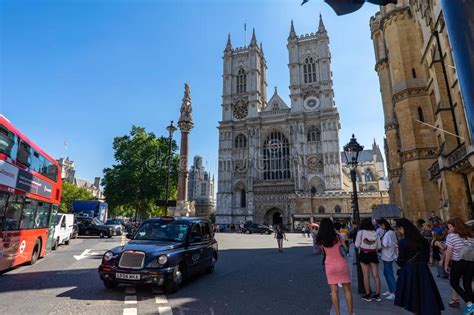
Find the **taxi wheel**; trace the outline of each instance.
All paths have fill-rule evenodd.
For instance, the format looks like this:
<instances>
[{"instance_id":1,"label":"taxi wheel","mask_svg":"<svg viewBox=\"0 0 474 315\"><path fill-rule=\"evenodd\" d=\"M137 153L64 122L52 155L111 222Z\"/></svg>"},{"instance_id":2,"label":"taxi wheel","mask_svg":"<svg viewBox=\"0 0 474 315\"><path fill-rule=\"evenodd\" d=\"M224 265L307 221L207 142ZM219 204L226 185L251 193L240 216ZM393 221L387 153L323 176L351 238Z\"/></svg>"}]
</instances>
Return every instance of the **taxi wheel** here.
<instances>
[{"instance_id":1,"label":"taxi wheel","mask_svg":"<svg viewBox=\"0 0 474 315\"><path fill-rule=\"evenodd\" d=\"M116 281L108 280L103 280L104 287L108 289L114 289L118 287L118 283Z\"/></svg>"},{"instance_id":2,"label":"taxi wheel","mask_svg":"<svg viewBox=\"0 0 474 315\"><path fill-rule=\"evenodd\" d=\"M52 250L56 250L58 246L58 241L59 240L55 239L52 246Z\"/></svg>"},{"instance_id":3,"label":"taxi wheel","mask_svg":"<svg viewBox=\"0 0 474 315\"><path fill-rule=\"evenodd\" d=\"M100 232L99 236L101 237L99 238L104 238L105 237L105 233L104 232Z\"/></svg>"},{"instance_id":4,"label":"taxi wheel","mask_svg":"<svg viewBox=\"0 0 474 315\"><path fill-rule=\"evenodd\" d=\"M35 244L34 247L31 259L29 263L31 265L35 264L39 257L39 256L41 249L41 241L38 239Z\"/></svg>"},{"instance_id":5,"label":"taxi wheel","mask_svg":"<svg viewBox=\"0 0 474 315\"><path fill-rule=\"evenodd\" d=\"M177 292L179 288L182 281L183 276L181 272L177 266L176 269L174 273L172 278L165 281L163 288L164 293L167 294L172 294Z\"/></svg>"},{"instance_id":6,"label":"taxi wheel","mask_svg":"<svg viewBox=\"0 0 474 315\"><path fill-rule=\"evenodd\" d=\"M211 265L206 269L206 273L210 274L214 272L216 261L217 263L217 258L215 254L214 254L211 260Z\"/></svg>"}]
</instances>

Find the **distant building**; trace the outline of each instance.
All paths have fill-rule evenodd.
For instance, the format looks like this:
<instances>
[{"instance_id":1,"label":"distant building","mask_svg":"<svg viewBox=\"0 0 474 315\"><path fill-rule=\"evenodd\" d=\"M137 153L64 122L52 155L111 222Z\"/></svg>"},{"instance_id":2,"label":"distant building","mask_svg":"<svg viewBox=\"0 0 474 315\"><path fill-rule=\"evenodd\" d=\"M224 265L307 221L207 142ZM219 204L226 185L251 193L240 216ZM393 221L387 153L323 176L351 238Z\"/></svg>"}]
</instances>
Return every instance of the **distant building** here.
<instances>
[{"instance_id":1,"label":"distant building","mask_svg":"<svg viewBox=\"0 0 474 315\"><path fill-rule=\"evenodd\" d=\"M63 181L66 181L72 184L74 184L75 172L75 165L74 161L70 160L69 161L69 157L65 158L67 159L61 158L57 160L61 168L61 174Z\"/></svg>"},{"instance_id":2,"label":"distant building","mask_svg":"<svg viewBox=\"0 0 474 315\"><path fill-rule=\"evenodd\" d=\"M363 151L359 153L358 162L359 162L356 175L358 187L358 192L382 192L385 196L388 192L388 188L384 164L384 159L379 146L375 141L372 145L372 149ZM346 159L343 151L341 154L342 168L344 176L344 191L351 191L352 184L350 181L350 168L346 163Z\"/></svg>"},{"instance_id":3,"label":"distant building","mask_svg":"<svg viewBox=\"0 0 474 315\"><path fill-rule=\"evenodd\" d=\"M198 156L194 156L194 161L189 173L188 184L188 201L194 201L195 215L198 216L208 217L210 214L215 212L214 185L214 179L209 172L207 172L202 164L202 157Z\"/></svg>"},{"instance_id":4,"label":"distant building","mask_svg":"<svg viewBox=\"0 0 474 315\"><path fill-rule=\"evenodd\" d=\"M73 184L78 187L86 190L90 193L97 199L104 199L104 195L100 188L100 177L95 177L94 184L86 180L75 177L75 163L67 157L68 158L61 158L57 160L61 168L61 172L62 180L67 182Z\"/></svg>"},{"instance_id":5,"label":"distant building","mask_svg":"<svg viewBox=\"0 0 474 315\"><path fill-rule=\"evenodd\" d=\"M104 197L103 193L100 188L100 177L95 177L94 179L94 183L89 182L89 181L77 178L75 178L74 183L77 187L82 188L86 190L90 193L97 199L102 200L100 199L104 199Z\"/></svg>"}]
</instances>

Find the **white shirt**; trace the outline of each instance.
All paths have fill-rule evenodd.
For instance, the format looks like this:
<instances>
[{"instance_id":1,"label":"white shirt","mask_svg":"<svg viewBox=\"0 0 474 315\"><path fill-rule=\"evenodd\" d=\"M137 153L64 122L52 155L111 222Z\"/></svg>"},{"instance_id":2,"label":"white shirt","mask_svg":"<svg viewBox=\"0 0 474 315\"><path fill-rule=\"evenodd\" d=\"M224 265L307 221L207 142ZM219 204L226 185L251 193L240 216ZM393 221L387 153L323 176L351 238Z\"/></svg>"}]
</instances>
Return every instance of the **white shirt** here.
<instances>
[{"instance_id":1,"label":"white shirt","mask_svg":"<svg viewBox=\"0 0 474 315\"><path fill-rule=\"evenodd\" d=\"M474 245L474 239L470 238L466 239L461 238L458 234L454 233L449 233L447 237L446 242L447 247L451 247L453 250L452 258L450 258L454 261L460 261L461 259L461 251L463 247L471 245Z\"/></svg>"},{"instance_id":2,"label":"white shirt","mask_svg":"<svg viewBox=\"0 0 474 315\"><path fill-rule=\"evenodd\" d=\"M390 230L389 229L386 233L385 231L381 240L382 246L381 254L381 258L382 260L387 262L394 261L397 259L398 253L398 243L396 235L394 231Z\"/></svg>"},{"instance_id":3,"label":"white shirt","mask_svg":"<svg viewBox=\"0 0 474 315\"><path fill-rule=\"evenodd\" d=\"M359 248L371 250L377 250L381 248L381 245L380 238L376 232L377 231L361 230L357 233L355 244L355 248Z\"/></svg>"}]
</instances>

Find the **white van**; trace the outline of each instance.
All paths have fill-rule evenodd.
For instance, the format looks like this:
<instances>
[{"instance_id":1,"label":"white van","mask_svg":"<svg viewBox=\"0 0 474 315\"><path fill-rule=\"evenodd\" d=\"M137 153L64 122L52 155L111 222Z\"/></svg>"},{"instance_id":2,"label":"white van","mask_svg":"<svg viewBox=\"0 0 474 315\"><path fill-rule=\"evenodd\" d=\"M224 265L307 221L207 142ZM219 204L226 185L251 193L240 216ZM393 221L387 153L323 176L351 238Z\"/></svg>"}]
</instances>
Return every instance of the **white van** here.
<instances>
[{"instance_id":1,"label":"white van","mask_svg":"<svg viewBox=\"0 0 474 315\"><path fill-rule=\"evenodd\" d=\"M52 247L53 250L56 250L58 245L63 244L69 245L70 239L72 238L74 226L74 214L58 213L55 218L54 241Z\"/></svg>"}]
</instances>

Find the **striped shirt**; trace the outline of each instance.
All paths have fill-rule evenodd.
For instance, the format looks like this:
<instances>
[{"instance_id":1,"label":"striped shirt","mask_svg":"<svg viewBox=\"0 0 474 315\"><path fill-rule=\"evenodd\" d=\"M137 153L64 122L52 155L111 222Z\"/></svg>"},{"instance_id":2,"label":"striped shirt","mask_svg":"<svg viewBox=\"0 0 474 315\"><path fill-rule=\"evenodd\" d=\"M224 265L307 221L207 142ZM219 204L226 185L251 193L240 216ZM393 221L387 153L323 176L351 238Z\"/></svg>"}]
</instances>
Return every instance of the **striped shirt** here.
<instances>
[{"instance_id":1,"label":"striped shirt","mask_svg":"<svg viewBox=\"0 0 474 315\"><path fill-rule=\"evenodd\" d=\"M474 239L472 238L465 239L461 238L458 234L454 233L450 233L447 237L446 242L447 247L451 247L453 250L452 258L450 258L454 261L460 261L461 259L461 251L463 247L471 245L472 247L474 244Z\"/></svg>"}]
</instances>

